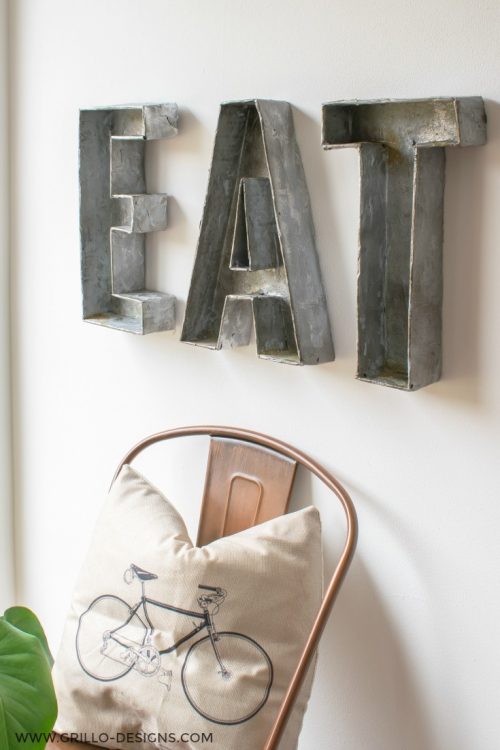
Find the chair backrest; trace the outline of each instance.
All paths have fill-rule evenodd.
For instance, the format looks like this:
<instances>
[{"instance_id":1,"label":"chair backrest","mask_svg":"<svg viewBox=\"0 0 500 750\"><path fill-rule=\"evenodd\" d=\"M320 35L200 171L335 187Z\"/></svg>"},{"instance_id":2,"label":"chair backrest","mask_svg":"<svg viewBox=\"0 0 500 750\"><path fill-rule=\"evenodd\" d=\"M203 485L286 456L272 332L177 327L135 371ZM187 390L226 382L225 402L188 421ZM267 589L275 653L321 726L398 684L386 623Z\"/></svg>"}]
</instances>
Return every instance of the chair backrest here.
<instances>
[{"instance_id":1,"label":"chair backrest","mask_svg":"<svg viewBox=\"0 0 500 750\"><path fill-rule=\"evenodd\" d=\"M245 441L218 437L211 437L205 484L198 532L197 545L202 546L218 538L238 532L286 513L296 471L297 462L263 446Z\"/></svg>"},{"instance_id":2,"label":"chair backrest","mask_svg":"<svg viewBox=\"0 0 500 750\"><path fill-rule=\"evenodd\" d=\"M200 516L197 544L202 546L216 539L242 530L283 514L287 510L297 466L302 465L320 479L334 493L345 511L347 530L344 547L296 669L265 746L262 750L276 750L279 742L326 623L335 599L353 556L357 535L357 521L354 506L347 492L338 481L318 463L302 452L288 444L266 435L238 428L218 426L193 426L172 429L152 435L135 445L122 460L115 474L115 479L124 464L130 464L146 447L168 439L191 436L207 435L211 438L205 485Z\"/></svg>"}]
</instances>

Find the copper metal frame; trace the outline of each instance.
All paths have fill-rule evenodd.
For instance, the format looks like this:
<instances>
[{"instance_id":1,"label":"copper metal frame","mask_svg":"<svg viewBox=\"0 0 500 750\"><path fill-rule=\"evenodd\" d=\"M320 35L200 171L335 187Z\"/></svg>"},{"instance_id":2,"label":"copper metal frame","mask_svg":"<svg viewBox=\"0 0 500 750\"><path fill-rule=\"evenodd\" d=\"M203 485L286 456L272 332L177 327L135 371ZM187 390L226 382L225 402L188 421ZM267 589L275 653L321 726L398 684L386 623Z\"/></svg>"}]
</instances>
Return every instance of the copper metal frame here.
<instances>
[{"instance_id":1,"label":"copper metal frame","mask_svg":"<svg viewBox=\"0 0 500 750\"><path fill-rule=\"evenodd\" d=\"M322 603L281 707L263 750L276 750L285 728L287 722L331 611L334 602L352 559L357 539L357 519L355 509L350 496L338 480L313 459L290 445L275 438L253 431L231 427L219 426L190 426L169 430L151 435L134 446L122 460L114 476L113 482L124 464L129 464L146 448L156 443L173 438L204 435L215 437L240 440L259 445L272 450L295 461L313 473L336 495L342 506L346 517L347 529L345 544L337 566L326 590Z\"/></svg>"}]
</instances>

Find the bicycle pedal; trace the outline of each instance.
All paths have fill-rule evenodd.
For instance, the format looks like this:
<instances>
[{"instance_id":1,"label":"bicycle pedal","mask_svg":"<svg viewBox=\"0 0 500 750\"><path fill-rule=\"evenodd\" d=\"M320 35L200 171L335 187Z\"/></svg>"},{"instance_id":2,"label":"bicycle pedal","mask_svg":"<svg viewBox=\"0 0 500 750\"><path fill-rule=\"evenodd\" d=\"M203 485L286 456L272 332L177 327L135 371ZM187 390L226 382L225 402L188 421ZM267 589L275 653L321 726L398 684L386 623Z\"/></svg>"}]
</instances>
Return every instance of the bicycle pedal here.
<instances>
[{"instance_id":1,"label":"bicycle pedal","mask_svg":"<svg viewBox=\"0 0 500 750\"><path fill-rule=\"evenodd\" d=\"M134 664L137 660L136 655L129 651L129 650L121 653L119 657L121 661L125 663L130 665Z\"/></svg>"}]
</instances>

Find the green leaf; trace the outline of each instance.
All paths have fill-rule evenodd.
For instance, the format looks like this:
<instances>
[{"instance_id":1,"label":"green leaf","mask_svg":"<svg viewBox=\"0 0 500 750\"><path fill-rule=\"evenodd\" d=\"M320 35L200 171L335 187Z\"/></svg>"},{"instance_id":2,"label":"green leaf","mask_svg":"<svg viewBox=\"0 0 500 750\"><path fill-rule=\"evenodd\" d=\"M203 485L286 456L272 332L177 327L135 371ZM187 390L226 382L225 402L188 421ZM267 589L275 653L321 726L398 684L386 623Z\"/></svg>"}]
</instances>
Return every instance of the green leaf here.
<instances>
[{"instance_id":1,"label":"green leaf","mask_svg":"<svg viewBox=\"0 0 500 750\"><path fill-rule=\"evenodd\" d=\"M3 747L8 747L8 742L6 730L6 718L2 699L0 696L0 747L5 748Z\"/></svg>"},{"instance_id":2,"label":"green leaf","mask_svg":"<svg viewBox=\"0 0 500 750\"><path fill-rule=\"evenodd\" d=\"M52 667L54 661L50 651L46 636L42 626L36 615L30 609L18 606L7 609L4 614L5 620L19 629L37 637L40 642L49 662L49 666Z\"/></svg>"},{"instance_id":3,"label":"green leaf","mask_svg":"<svg viewBox=\"0 0 500 750\"><path fill-rule=\"evenodd\" d=\"M25 747L34 750L43 750L47 742L41 738L24 743L20 742L18 738L19 733L47 733L51 731L57 715L57 705L46 648L42 643L39 637L12 624L4 617L0 617L0 734L2 750L18 750ZM33 619L27 616L21 619L24 627L32 627Z\"/></svg>"}]
</instances>

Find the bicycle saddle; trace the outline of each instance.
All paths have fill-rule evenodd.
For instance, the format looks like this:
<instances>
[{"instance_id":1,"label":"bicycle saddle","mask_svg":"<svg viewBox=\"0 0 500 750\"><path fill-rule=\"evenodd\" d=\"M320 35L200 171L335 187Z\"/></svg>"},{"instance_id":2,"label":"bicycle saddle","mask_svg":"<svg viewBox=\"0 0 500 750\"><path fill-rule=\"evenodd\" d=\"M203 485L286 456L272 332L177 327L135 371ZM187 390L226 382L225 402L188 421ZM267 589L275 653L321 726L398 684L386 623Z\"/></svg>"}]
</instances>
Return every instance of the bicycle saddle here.
<instances>
[{"instance_id":1,"label":"bicycle saddle","mask_svg":"<svg viewBox=\"0 0 500 750\"><path fill-rule=\"evenodd\" d=\"M158 577L157 575L144 570L134 564L131 564L131 568L138 578L143 581L157 579Z\"/></svg>"}]
</instances>

